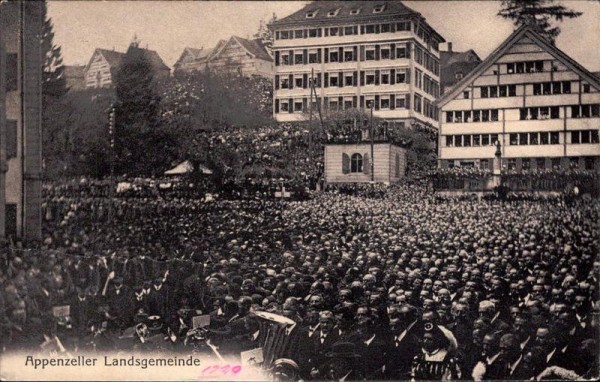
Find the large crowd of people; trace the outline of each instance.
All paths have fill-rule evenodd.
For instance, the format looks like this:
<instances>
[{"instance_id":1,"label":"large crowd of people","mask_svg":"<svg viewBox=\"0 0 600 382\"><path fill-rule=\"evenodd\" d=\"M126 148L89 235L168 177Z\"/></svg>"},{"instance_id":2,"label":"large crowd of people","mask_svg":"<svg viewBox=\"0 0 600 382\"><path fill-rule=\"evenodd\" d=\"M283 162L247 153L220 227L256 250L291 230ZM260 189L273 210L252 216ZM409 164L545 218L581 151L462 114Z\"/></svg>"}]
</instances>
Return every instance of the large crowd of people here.
<instances>
[{"instance_id":1,"label":"large crowd of people","mask_svg":"<svg viewBox=\"0 0 600 382\"><path fill-rule=\"evenodd\" d=\"M452 379L485 380L598 378L598 331L600 263L598 259L600 208L598 199L567 202L559 198L544 200L439 200L416 182L373 189L346 187L315 194L308 200L279 200L255 194L242 198L108 197L48 190L44 214L44 241L34 248L5 250L0 269L0 343L3 351L37 346L51 338L59 338L65 351L104 352L117 349L167 350L177 352L201 351L208 344L217 345L220 353L235 355L260 347L266 352L264 363L277 370L277 378L328 380L441 380Z\"/></svg>"}]
</instances>

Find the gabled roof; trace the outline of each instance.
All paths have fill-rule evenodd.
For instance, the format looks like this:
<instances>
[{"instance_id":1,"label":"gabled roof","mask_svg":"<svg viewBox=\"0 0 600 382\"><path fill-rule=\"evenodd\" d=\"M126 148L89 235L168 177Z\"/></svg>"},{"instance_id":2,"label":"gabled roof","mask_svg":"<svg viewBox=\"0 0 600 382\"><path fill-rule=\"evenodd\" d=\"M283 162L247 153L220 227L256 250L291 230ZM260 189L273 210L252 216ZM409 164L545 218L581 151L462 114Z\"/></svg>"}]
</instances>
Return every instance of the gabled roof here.
<instances>
[{"instance_id":1,"label":"gabled roof","mask_svg":"<svg viewBox=\"0 0 600 382\"><path fill-rule=\"evenodd\" d=\"M472 62L474 61L469 61L469 57L474 56L476 62L481 62L481 59L473 49L468 49L470 50L464 52L448 51L440 51L440 64L443 68L443 66L449 66L459 62Z\"/></svg>"},{"instance_id":2,"label":"gabled roof","mask_svg":"<svg viewBox=\"0 0 600 382\"><path fill-rule=\"evenodd\" d=\"M600 89L600 80L589 71L552 44L531 26L527 25L523 25L516 30L501 44L483 61L448 92L438 99L437 104L441 107L459 95L474 79L478 77L488 69L501 57L517 42L524 36L531 38L534 42L568 67L599 89Z\"/></svg>"},{"instance_id":3,"label":"gabled roof","mask_svg":"<svg viewBox=\"0 0 600 382\"><path fill-rule=\"evenodd\" d=\"M84 76L85 66L81 65L65 65L64 68L64 75L69 78L75 78L79 77L83 78Z\"/></svg>"},{"instance_id":4,"label":"gabled roof","mask_svg":"<svg viewBox=\"0 0 600 382\"><path fill-rule=\"evenodd\" d=\"M419 13L406 6L401 1L314 1L304 7L298 11L286 17L275 21L270 25L277 26L297 22L342 19L347 19L358 20L374 16L401 15L421 15ZM328 16L328 12L339 10L335 16ZM383 10L378 13L374 13L374 9L384 6ZM351 15L351 11L360 9L359 14ZM313 17L307 18L307 13L315 13Z\"/></svg>"},{"instance_id":5,"label":"gabled roof","mask_svg":"<svg viewBox=\"0 0 600 382\"><path fill-rule=\"evenodd\" d=\"M114 70L120 64L122 60L125 55L125 53L120 52L112 50L97 48L92 56L89 61L84 70L87 71L94 57L98 54L102 55L109 65L111 70ZM149 60L155 70L166 70L170 71L170 68L165 64L156 51L141 48L137 48L143 50L146 56Z\"/></svg>"},{"instance_id":6,"label":"gabled roof","mask_svg":"<svg viewBox=\"0 0 600 382\"><path fill-rule=\"evenodd\" d=\"M148 58L155 70L165 70L170 71L170 69L164 62L157 52L153 50L139 48L137 49L142 49L145 53L147 58Z\"/></svg>"},{"instance_id":7,"label":"gabled roof","mask_svg":"<svg viewBox=\"0 0 600 382\"><path fill-rule=\"evenodd\" d=\"M229 43L233 41L238 43L248 53L256 58L268 61L272 61L271 57L266 50L260 39L249 40L236 36L232 36L228 41L224 42L217 47L215 47L214 54L211 55L210 59L213 59L218 56Z\"/></svg>"},{"instance_id":8,"label":"gabled roof","mask_svg":"<svg viewBox=\"0 0 600 382\"><path fill-rule=\"evenodd\" d=\"M106 60L111 67L119 65L121 61L125 54L126 53L118 52L113 50L103 49L96 49L95 53L98 53L102 55Z\"/></svg>"}]
</instances>

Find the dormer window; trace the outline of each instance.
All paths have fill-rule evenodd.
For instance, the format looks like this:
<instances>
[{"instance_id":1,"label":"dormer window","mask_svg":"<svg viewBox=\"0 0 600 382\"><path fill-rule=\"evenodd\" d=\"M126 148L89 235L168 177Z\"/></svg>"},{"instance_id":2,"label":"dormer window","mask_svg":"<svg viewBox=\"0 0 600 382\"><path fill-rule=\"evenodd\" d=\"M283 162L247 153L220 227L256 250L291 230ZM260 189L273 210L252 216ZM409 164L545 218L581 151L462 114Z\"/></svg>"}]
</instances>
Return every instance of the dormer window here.
<instances>
[{"instance_id":1,"label":"dormer window","mask_svg":"<svg viewBox=\"0 0 600 382\"><path fill-rule=\"evenodd\" d=\"M350 15L358 15L360 13L361 9L359 8L355 9L353 9L350 11Z\"/></svg>"},{"instance_id":2,"label":"dormer window","mask_svg":"<svg viewBox=\"0 0 600 382\"><path fill-rule=\"evenodd\" d=\"M385 8L385 5L378 5L380 6L376 6L373 10L373 13L377 14L383 12Z\"/></svg>"},{"instance_id":3,"label":"dormer window","mask_svg":"<svg viewBox=\"0 0 600 382\"><path fill-rule=\"evenodd\" d=\"M310 11L306 13L306 18L311 19L315 17L318 12L318 10L312 10L314 11Z\"/></svg>"},{"instance_id":4,"label":"dormer window","mask_svg":"<svg viewBox=\"0 0 600 382\"><path fill-rule=\"evenodd\" d=\"M331 10L328 12L327 17L333 17L337 16L341 8L336 8L338 9Z\"/></svg>"}]
</instances>

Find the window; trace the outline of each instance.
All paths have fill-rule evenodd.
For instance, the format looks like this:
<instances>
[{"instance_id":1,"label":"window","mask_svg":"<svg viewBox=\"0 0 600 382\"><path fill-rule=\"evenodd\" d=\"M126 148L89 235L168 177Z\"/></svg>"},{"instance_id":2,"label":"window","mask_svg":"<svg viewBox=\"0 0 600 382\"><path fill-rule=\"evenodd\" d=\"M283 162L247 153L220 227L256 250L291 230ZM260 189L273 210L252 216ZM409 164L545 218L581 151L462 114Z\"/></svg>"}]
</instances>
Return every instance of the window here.
<instances>
[{"instance_id":1,"label":"window","mask_svg":"<svg viewBox=\"0 0 600 382\"><path fill-rule=\"evenodd\" d=\"M282 65L289 65L290 63L289 55L285 54L286 55L281 55L281 59Z\"/></svg>"},{"instance_id":2,"label":"window","mask_svg":"<svg viewBox=\"0 0 600 382\"><path fill-rule=\"evenodd\" d=\"M447 137L446 135L446 147L453 147L453 137L452 135L448 135Z\"/></svg>"},{"instance_id":3,"label":"window","mask_svg":"<svg viewBox=\"0 0 600 382\"><path fill-rule=\"evenodd\" d=\"M404 72L397 72L396 75L396 83L406 83L406 73Z\"/></svg>"},{"instance_id":4,"label":"window","mask_svg":"<svg viewBox=\"0 0 600 382\"><path fill-rule=\"evenodd\" d=\"M313 10L315 11L310 11L306 13L306 18L314 18L318 12L318 10Z\"/></svg>"},{"instance_id":5,"label":"window","mask_svg":"<svg viewBox=\"0 0 600 382\"><path fill-rule=\"evenodd\" d=\"M422 113L422 96L418 94L415 94L414 97L414 110L420 113Z\"/></svg>"},{"instance_id":6,"label":"window","mask_svg":"<svg viewBox=\"0 0 600 382\"><path fill-rule=\"evenodd\" d=\"M405 100L404 95L396 95L395 104L396 109L402 109L406 108Z\"/></svg>"},{"instance_id":7,"label":"window","mask_svg":"<svg viewBox=\"0 0 600 382\"><path fill-rule=\"evenodd\" d=\"M489 169L489 160L487 159L481 159L480 162L479 167L482 169Z\"/></svg>"},{"instance_id":8,"label":"window","mask_svg":"<svg viewBox=\"0 0 600 382\"><path fill-rule=\"evenodd\" d=\"M481 142L482 146L488 146L490 143L490 138L488 134L484 134L483 136L482 134L482 140Z\"/></svg>"},{"instance_id":9,"label":"window","mask_svg":"<svg viewBox=\"0 0 600 382\"><path fill-rule=\"evenodd\" d=\"M454 142L456 147L462 147L462 135L458 135L454 136Z\"/></svg>"},{"instance_id":10,"label":"window","mask_svg":"<svg viewBox=\"0 0 600 382\"><path fill-rule=\"evenodd\" d=\"M490 110L482 110L482 122L489 122L490 114Z\"/></svg>"},{"instance_id":11,"label":"window","mask_svg":"<svg viewBox=\"0 0 600 382\"><path fill-rule=\"evenodd\" d=\"M344 102L344 110L347 110L352 108L353 107L353 103L351 99L345 99Z\"/></svg>"},{"instance_id":12,"label":"window","mask_svg":"<svg viewBox=\"0 0 600 382\"><path fill-rule=\"evenodd\" d=\"M407 48L405 47L397 47L396 50L396 58L406 58L408 57L407 52Z\"/></svg>"},{"instance_id":13,"label":"window","mask_svg":"<svg viewBox=\"0 0 600 382\"><path fill-rule=\"evenodd\" d=\"M289 39L290 37L290 31L281 31L280 34L280 39Z\"/></svg>"},{"instance_id":14,"label":"window","mask_svg":"<svg viewBox=\"0 0 600 382\"><path fill-rule=\"evenodd\" d=\"M329 105L329 109L332 110L338 110L339 105L337 100L330 100Z\"/></svg>"},{"instance_id":15,"label":"window","mask_svg":"<svg viewBox=\"0 0 600 382\"><path fill-rule=\"evenodd\" d=\"M309 59L309 63L318 63L318 53L316 52L309 52L308 59Z\"/></svg>"},{"instance_id":16,"label":"window","mask_svg":"<svg viewBox=\"0 0 600 382\"><path fill-rule=\"evenodd\" d=\"M363 172L363 159L361 154L356 153L351 156L351 173L359 173Z\"/></svg>"},{"instance_id":17,"label":"window","mask_svg":"<svg viewBox=\"0 0 600 382\"><path fill-rule=\"evenodd\" d=\"M345 79L344 84L344 86L353 86L353 77L352 73L348 73L350 74L346 74L344 78Z\"/></svg>"},{"instance_id":18,"label":"window","mask_svg":"<svg viewBox=\"0 0 600 382\"><path fill-rule=\"evenodd\" d=\"M545 145L549 144L549 133L547 132L544 132L540 133L540 143L541 145Z\"/></svg>"},{"instance_id":19,"label":"window","mask_svg":"<svg viewBox=\"0 0 600 382\"><path fill-rule=\"evenodd\" d=\"M385 59L390 59L390 50L388 47L384 48L382 47L380 51L380 59L384 60Z\"/></svg>"},{"instance_id":20,"label":"window","mask_svg":"<svg viewBox=\"0 0 600 382\"><path fill-rule=\"evenodd\" d=\"M366 25L365 28L365 33L368 34L374 34L375 32L375 25Z\"/></svg>"},{"instance_id":21,"label":"window","mask_svg":"<svg viewBox=\"0 0 600 382\"><path fill-rule=\"evenodd\" d=\"M570 94L571 92L571 83L568 81L563 81L562 84L562 92L565 94Z\"/></svg>"},{"instance_id":22,"label":"window","mask_svg":"<svg viewBox=\"0 0 600 382\"><path fill-rule=\"evenodd\" d=\"M469 135L464 135L463 138L463 142L465 147L470 147L471 145L471 136Z\"/></svg>"},{"instance_id":23,"label":"window","mask_svg":"<svg viewBox=\"0 0 600 382\"><path fill-rule=\"evenodd\" d=\"M516 158L509 158L508 161L508 170L516 170Z\"/></svg>"},{"instance_id":24,"label":"window","mask_svg":"<svg viewBox=\"0 0 600 382\"><path fill-rule=\"evenodd\" d=\"M366 48L365 52L365 56L366 60L375 60L375 48L373 47L368 47L370 48Z\"/></svg>"},{"instance_id":25,"label":"window","mask_svg":"<svg viewBox=\"0 0 600 382\"><path fill-rule=\"evenodd\" d=\"M347 62L354 61L354 52L351 50L347 50L345 51L344 52L344 61Z\"/></svg>"},{"instance_id":26,"label":"window","mask_svg":"<svg viewBox=\"0 0 600 382\"><path fill-rule=\"evenodd\" d=\"M330 51L329 56L329 61L332 62L338 62L338 51Z\"/></svg>"},{"instance_id":27,"label":"window","mask_svg":"<svg viewBox=\"0 0 600 382\"><path fill-rule=\"evenodd\" d=\"M294 54L294 64L299 65L299 64L303 64L303 54L299 53L301 54Z\"/></svg>"},{"instance_id":28,"label":"window","mask_svg":"<svg viewBox=\"0 0 600 382\"><path fill-rule=\"evenodd\" d=\"M303 78L301 77L296 77L294 82L294 86L297 88L302 88L303 86Z\"/></svg>"},{"instance_id":29,"label":"window","mask_svg":"<svg viewBox=\"0 0 600 382\"><path fill-rule=\"evenodd\" d=\"M479 110L474 110L473 113L473 122L480 122L481 120L481 111Z\"/></svg>"},{"instance_id":30,"label":"window","mask_svg":"<svg viewBox=\"0 0 600 382\"><path fill-rule=\"evenodd\" d=\"M409 22L400 22L396 24L396 30L399 31L410 31L411 29L411 23Z\"/></svg>"},{"instance_id":31,"label":"window","mask_svg":"<svg viewBox=\"0 0 600 382\"><path fill-rule=\"evenodd\" d=\"M352 9L350 12L351 15L357 15L359 14L361 9L359 8L355 9Z\"/></svg>"},{"instance_id":32,"label":"window","mask_svg":"<svg viewBox=\"0 0 600 382\"><path fill-rule=\"evenodd\" d=\"M588 84L583 84L583 89L582 87L583 93L590 93L590 85Z\"/></svg>"},{"instance_id":33,"label":"window","mask_svg":"<svg viewBox=\"0 0 600 382\"><path fill-rule=\"evenodd\" d=\"M490 139L490 143L493 145L495 145L499 138L498 139L498 134L491 134Z\"/></svg>"},{"instance_id":34,"label":"window","mask_svg":"<svg viewBox=\"0 0 600 382\"><path fill-rule=\"evenodd\" d=\"M295 30L294 33L294 38L299 39L299 38L303 38L304 36L304 31L302 30Z\"/></svg>"},{"instance_id":35,"label":"window","mask_svg":"<svg viewBox=\"0 0 600 382\"><path fill-rule=\"evenodd\" d=\"M383 12L385 8L385 3L384 5L380 5L376 6L373 10L373 14L374 12L375 14Z\"/></svg>"},{"instance_id":36,"label":"window","mask_svg":"<svg viewBox=\"0 0 600 382\"><path fill-rule=\"evenodd\" d=\"M508 64L507 65L507 72L508 74L512 74L515 73L515 63L510 63Z\"/></svg>"},{"instance_id":37,"label":"window","mask_svg":"<svg viewBox=\"0 0 600 382\"><path fill-rule=\"evenodd\" d=\"M330 82L330 86L333 87L337 87L339 84L337 75L333 75L333 74L329 76Z\"/></svg>"},{"instance_id":38,"label":"window","mask_svg":"<svg viewBox=\"0 0 600 382\"><path fill-rule=\"evenodd\" d=\"M303 110L303 104L301 100L299 101L295 101L294 104L294 111L298 112L302 112Z\"/></svg>"},{"instance_id":39,"label":"window","mask_svg":"<svg viewBox=\"0 0 600 382\"><path fill-rule=\"evenodd\" d=\"M312 29L309 29L309 30L308 34L310 38L320 37L321 34L320 29L316 28Z\"/></svg>"},{"instance_id":40,"label":"window","mask_svg":"<svg viewBox=\"0 0 600 382\"><path fill-rule=\"evenodd\" d=\"M581 143L584 144L589 144L590 142L590 131L588 130L585 130L581 131Z\"/></svg>"},{"instance_id":41,"label":"window","mask_svg":"<svg viewBox=\"0 0 600 382\"><path fill-rule=\"evenodd\" d=\"M333 28L329 28L329 35L332 36L338 36L339 34L339 28L335 27Z\"/></svg>"},{"instance_id":42,"label":"window","mask_svg":"<svg viewBox=\"0 0 600 382\"><path fill-rule=\"evenodd\" d=\"M488 98L488 87L482 87L481 90L481 98Z\"/></svg>"},{"instance_id":43,"label":"window","mask_svg":"<svg viewBox=\"0 0 600 382\"><path fill-rule=\"evenodd\" d=\"M498 110L496 109L492 109L491 112L491 121L498 121Z\"/></svg>"},{"instance_id":44,"label":"window","mask_svg":"<svg viewBox=\"0 0 600 382\"><path fill-rule=\"evenodd\" d=\"M591 135L590 140L592 144L596 144L600 143L599 135L599 131L597 130L591 130L590 135Z\"/></svg>"},{"instance_id":45,"label":"window","mask_svg":"<svg viewBox=\"0 0 600 382\"><path fill-rule=\"evenodd\" d=\"M280 105L280 110L283 112L289 112L289 106L288 102L281 102Z\"/></svg>"},{"instance_id":46,"label":"window","mask_svg":"<svg viewBox=\"0 0 600 382\"><path fill-rule=\"evenodd\" d=\"M518 145L518 134L515 133L511 133L509 136L509 144L512 145Z\"/></svg>"},{"instance_id":47,"label":"window","mask_svg":"<svg viewBox=\"0 0 600 382\"><path fill-rule=\"evenodd\" d=\"M389 33L391 30L390 24L381 24L381 33Z\"/></svg>"},{"instance_id":48,"label":"window","mask_svg":"<svg viewBox=\"0 0 600 382\"><path fill-rule=\"evenodd\" d=\"M542 93L542 84L540 83L535 83L537 84L533 84L533 94L536 95L541 95Z\"/></svg>"},{"instance_id":49,"label":"window","mask_svg":"<svg viewBox=\"0 0 600 382\"><path fill-rule=\"evenodd\" d=\"M551 132L550 135L550 144L554 145L556 144L560 144L559 139L559 133L557 132Z\"/></svg>"},{"instance_id":50,"label":"window","mask_svg":"<svg viewBox=\"0 0 600 382\"><path fill-rule=\"evenodd\" d=\"M375 73L373 72L366 74L366 85L371 85L375 84Z\"/></svg>"},{"instance_id":51,"label":"window","mask_svg":"<svg viewBox=\"0 0 600 382\"><path fill-rule=\"evenodd\" d=\"M457 72L455 75L455 79L459 79L459 80L463 78L463 73L461 72Z\"/></svg>"},{"instance_id":52,"label":"window","mask_svg":"<svg viewBox=\"0 0 600 382\"><path fill-rule=\"evenodd\" d=\"M529 133L529 144L532 145L538 145L539 141L538 140L538 133Z\"/></svg>"},{"instance_id":53,"label":"window","mask_svg":"<svg viewBox=\"0 0 600 382\"><path fill-rule=\"evenodd\" d=\"M580 142L580 132L578 131L572 131L571 134L571 143L574 144L579 144Z\"/></svg>"},{"instance_id":54,"label":"window","mask_svg":"<svg viewBox=\"0 0 600 382\"><path fill-rule=\"evenodd\" d=\"M496 86L491 86L489 90L490 91L489 94L490 98L497 98L498 96L498 90Z\"/></svg>"},{"instance_id":55,"label":"window","mask_svg":"<svg viewBox=\"0 0 600 382\"><path fill-rule=\"evenodd\" d=\"M337 16L341 8L338 8L334 10L330 10L327 15L329 17L333 17Z\"/></svg>"},{"instance_id":56,"label":"window","mask_svg":"<svg viewBox=\"0 0 600 382\"><path fill-rule=\"evenodd\" d=\"M512 96L516 96L516 85L508 85L508 95L512 97Z\"/></svg>"},{"instance_id":57,"label":"window","mask_svg":"<svg viewBox=\"0 0 600 382\"><path fill-rule=\"evenodd\" d=\"M465 99L469 99L470 97L469 98L469 93L468 91L464 91L463 94L463 98Z\"/></svg>"},{"instance_id":58,"label":"window","mask_svg":"<svg viewBox=\"0 0 600 382\"><path fill-rule=\"evenodd\" d=\"M380 109L389 109L390 107L390 99L388 98L384 98L382 97L380 101L381 103L380 107L382 108Z\"/></svg>"},{"instance_id":59,"label":"window","mask_svg":"<svg viewBox=\"0 0 600 382\"><path fill-rule=\"evenodd\" d=\"M281 81L281 88L284 89L288 89L289 87L289 79L287 78L283 78Z\"/></svg>"},{"instance_id":60,"label":"window","mask_svg":"<svg viewBox=\"0 0 600 382\"><path fill-rule=\"evenodd\" d=\"M528 145L528 133L519 133L519 145Z\"/></svg>"},{"instance_id":61,"label":"window","mask_svg":"<svg viewBox=\"0 0 600 382\"><path fill-rule=\"evenodd\" d=\"M381 84L389 84L390 82L390 76L389 72L385 73L381 73Z\"/></svg>"},{"instance_id":62,"label":"window","mask_svg":"<svg viewBox=\"0 0 600 382\"><path fill-rule=\"evenodd\" d=\"M480 146L481 144L481 135L475 134L477 135L473 135L473 146Z\"/></svg>"}]
</instances>

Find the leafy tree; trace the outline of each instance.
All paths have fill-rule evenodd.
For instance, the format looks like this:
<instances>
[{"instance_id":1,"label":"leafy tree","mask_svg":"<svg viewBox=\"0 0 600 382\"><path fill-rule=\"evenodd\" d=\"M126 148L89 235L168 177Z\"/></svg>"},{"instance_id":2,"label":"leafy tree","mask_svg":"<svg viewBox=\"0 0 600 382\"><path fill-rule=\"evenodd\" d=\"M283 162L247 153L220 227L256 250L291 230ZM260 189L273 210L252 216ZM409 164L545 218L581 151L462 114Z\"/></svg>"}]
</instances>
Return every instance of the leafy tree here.
<instances>
[{"instance_id":1,"label":"leafy tree","mask_svg":"<svg viewBox=\"0 0 600 382\"><path fill-rule=\"evenodd\" d=\"M273 13L272 17L267 23L261 18L258 30L253 37L256 39L260 39L263 44L270 55L272 55L272 47L274 39L273 33L268 26L272 23L278 19L275 13Z\"/></svg>"},{"instance_id":2,"label":"leafy tree","mask_svg":"<svg viewBox=\"0 0 600 382\"><path fill-rule=\"evenodd\" d=\"M62 60L61 47L54 44L53 40L54 36L52 19L47 17L47 4L45 0L42 6L42 17L44 21L42 27L40 38L43 68L42 87L42 92L44 96L59 96L63 95L67 92L66 79L64 76L64 68Z\"/></svg>"},{"instance_id":3,"label":"leafy tree","mask_svg":"<svg viewBox=\"0 0 600 382\"><path fill-rule=\"evenodd\" d=\"M572 10L560 4L556 4L554 0L503 0L501 9L497 14L505 19L511 20L516 27L526 24L534 25L538 27L543 35L554 44L556 38L560 33L560 28L553 24L553 20L561 23L566 17L570 19L579 17L583 13Z\"/></svg>"}]
</instances>

